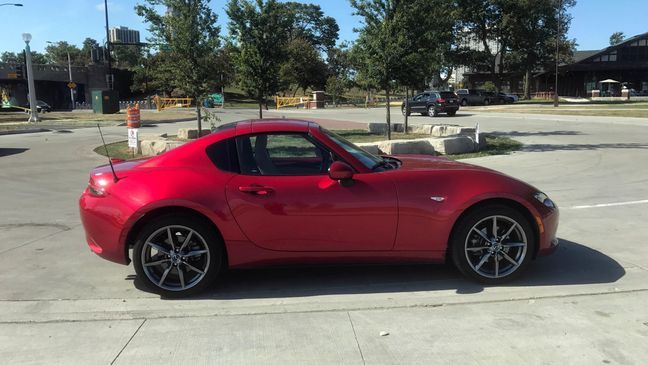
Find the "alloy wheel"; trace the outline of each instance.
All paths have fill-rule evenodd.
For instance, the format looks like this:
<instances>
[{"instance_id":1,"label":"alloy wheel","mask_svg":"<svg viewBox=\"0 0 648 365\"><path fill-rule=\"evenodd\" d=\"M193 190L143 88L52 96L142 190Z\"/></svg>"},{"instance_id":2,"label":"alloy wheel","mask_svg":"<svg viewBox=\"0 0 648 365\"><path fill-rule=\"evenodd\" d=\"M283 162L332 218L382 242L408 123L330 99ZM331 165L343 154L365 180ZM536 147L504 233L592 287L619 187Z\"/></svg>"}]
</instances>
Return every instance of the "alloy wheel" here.
<instances>
[{"instance_id":1,"label":"alloy wheel","mask_svg":"<svg viewBox=\"0 0 648 365\"><path fill-rule=\"evenodd\" d=\"M515 272L522 265L527 254L528 241L524 230L520 224L510 217L499 215L493 215L484 218L477 222L470 230L464 242L464 250L467 261L471 269L480 276L491 279L503 278Z\"/></svg>"},{"instance_id":2,"label":"alloy wheel","mask_svg":"<svg viewBox=\"0 0 648 365\"><path fill-rule=\"evenodd\" d=\"M210 251L206 241L197 231L188 227L179 225L170 225L158 229L148 236L142 247L141 258L142 268L150 282L162 289L170 291L183 291L191 288L200 283L207 274L210 263Z\"/></svg>"}]
</instances>

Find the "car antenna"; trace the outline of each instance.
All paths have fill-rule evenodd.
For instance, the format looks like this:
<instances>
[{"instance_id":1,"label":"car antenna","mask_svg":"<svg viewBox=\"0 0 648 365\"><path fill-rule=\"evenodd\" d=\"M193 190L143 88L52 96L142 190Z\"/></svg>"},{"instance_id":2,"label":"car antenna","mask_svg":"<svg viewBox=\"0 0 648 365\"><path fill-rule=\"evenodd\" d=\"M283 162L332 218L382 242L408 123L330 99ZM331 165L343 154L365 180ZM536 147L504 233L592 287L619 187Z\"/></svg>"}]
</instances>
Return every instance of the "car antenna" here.
<instances>
[{"instance_id":1,"label":"car antenna","mask_svg":"<svg viewBox=\"0 0 648 365\"><path fill-rule=\"evenodd\" d=\"M102 131L99 124L97 124L98 129L102 140L106 155L108 159L109 163L113 176L113 180L115 183L119 180L114 169L113 162L112 164L112 159L110 158L108 150L103 136Z\"/></svg>"}]
</instances>

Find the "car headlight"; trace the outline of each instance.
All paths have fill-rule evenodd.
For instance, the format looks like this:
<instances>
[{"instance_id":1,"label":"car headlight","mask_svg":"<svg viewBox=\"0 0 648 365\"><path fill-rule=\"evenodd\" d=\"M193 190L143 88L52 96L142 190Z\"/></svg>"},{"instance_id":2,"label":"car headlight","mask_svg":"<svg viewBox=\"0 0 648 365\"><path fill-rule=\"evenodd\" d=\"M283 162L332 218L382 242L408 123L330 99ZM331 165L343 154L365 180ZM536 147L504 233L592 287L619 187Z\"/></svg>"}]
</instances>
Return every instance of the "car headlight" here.
<instances>
[{"instance_id":1,"label":"car headlight","mask_svg":"<svg viewBox=\"0 0 648 365\"><path fill-rule=\"evenodd\" d=\"M538 192L534 194L534 198L544 205L549 208L554 209L556 208L556 204L544 193L540 192Z\"/></svg>"}]
</instances>

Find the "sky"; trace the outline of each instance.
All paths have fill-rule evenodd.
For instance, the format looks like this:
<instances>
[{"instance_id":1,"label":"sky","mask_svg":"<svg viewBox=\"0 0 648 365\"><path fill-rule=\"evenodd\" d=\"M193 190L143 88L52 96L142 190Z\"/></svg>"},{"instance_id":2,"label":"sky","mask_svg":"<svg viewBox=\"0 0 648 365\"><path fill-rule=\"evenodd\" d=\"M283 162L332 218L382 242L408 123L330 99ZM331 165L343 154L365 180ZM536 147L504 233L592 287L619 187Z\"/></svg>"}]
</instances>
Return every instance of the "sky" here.
<instances>
[{"instance_id":1,"label":"sky","mask_svg":"<svg viewBox=\"0 0 648 365\"><path fill-rule=\"evenodd\" d=\"M22 33L32 33L31 49L43 53L48 41L66 41L79 46L86 37L94 38L102 44L105 40L104 0L13 0L23 4L23 7L0 6L0 52L8 51L17 52L23 48ZM648 0L577 0L577 5L569 11L573 18L568 36L577 40L579 50L601 49L608 46L610 34L619 30L629 37L648 31ZM319 4L326 15L336 18L340 29L340 41L352 41L357 37L352 28L361 26L359 17L353 15L348 0L308 0L303 2ZM140 30L140 36L143 41L147 36L146 25L133 11L133 7L143 0L108 0L109 20L110 26L126 26L132 29ZM218 14L223 36L227 31L227 18L224 9L227 0L211 0L212 9ZM0 0L2 4L8 0Z\"/></svg>"}]
</instances>

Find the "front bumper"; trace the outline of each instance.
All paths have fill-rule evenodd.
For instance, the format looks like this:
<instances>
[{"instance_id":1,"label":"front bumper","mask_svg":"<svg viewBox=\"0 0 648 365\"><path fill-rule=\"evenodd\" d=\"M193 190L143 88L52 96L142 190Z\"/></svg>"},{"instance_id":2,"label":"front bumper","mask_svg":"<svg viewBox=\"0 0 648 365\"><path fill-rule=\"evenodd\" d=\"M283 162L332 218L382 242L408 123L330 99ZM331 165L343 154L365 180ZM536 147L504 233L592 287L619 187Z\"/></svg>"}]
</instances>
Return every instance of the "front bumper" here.
<instances>
[{"instance_id":1,"label":"front bumper","mask_svg":"<svg viewBox=\"0 0 648 365\"><path fill-rule=\"evenodd\" d=\"M539 236L540 240L538 250L538 256L545 256L554 252L557 248L559 244L559 240L557 237L557 232L559 217L559 212L558 207L554 209L547 209L542 216L536 218L538 224Z\"/></svg>"}]
</instances>

